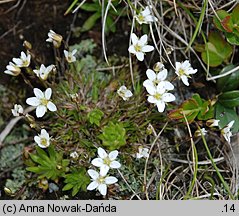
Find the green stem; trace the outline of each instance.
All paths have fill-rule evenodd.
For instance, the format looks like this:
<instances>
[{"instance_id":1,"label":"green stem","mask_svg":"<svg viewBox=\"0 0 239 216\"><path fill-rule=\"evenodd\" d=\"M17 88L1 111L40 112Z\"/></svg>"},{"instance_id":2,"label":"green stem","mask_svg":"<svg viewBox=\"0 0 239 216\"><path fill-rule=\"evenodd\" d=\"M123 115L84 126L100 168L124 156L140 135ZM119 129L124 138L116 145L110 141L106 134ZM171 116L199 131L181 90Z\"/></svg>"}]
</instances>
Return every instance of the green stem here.
<instances>
[{"instance_id":1,"label":"green stem","mask_svg":"<svg viewBox=\"0 0 239 216\"><path fill-rule=\"evenodd\" d=\"M201 132L203 142L205 147L210 160L211 160L211 162L219 178L228 194L230 198L230 199L234 199L234 196L230 190L229 186L228 185L224 180L224 179L216 165L216 163L214 161L209 148L205 139L204 135Z\"/></svg>"}]
</instances>

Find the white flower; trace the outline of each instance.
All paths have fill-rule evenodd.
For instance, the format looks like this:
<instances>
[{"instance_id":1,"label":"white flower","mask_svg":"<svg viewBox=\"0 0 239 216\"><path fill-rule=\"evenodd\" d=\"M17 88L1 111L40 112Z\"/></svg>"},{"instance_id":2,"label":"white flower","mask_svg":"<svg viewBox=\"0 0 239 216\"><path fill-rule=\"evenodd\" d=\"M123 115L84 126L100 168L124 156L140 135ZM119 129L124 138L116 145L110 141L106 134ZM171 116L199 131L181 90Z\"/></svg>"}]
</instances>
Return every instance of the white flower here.
<instances>
[{"instance_id":1,"label":"white flower","mask_svg":"<svg viewBox=\"0 0 239 216\"><path fill-rule=\"evenodd\" d=\"M76 57L74 56L77 52L77 51L75 48L72 52L65 50L64 49L64 54L66 59L68 63L71 63L76 61Z\"/></svg>"},{"instance_id":2,"label":"white flower","mask_svg":"<svg viewBox=\"0 0 239 216\"><path fill-rule=\"evenodd\" d=\"M162 83L164 84L164 88L167 90L173 90L174 88L174 87L170 82L165 80L167 77L167 73L168 73L167 69L164 69L156 74L153 70L149 69L146 72L148 79L143 82L143 86L147 88L147 86L156 86L160 83Z\"/></svg>"},{"instance_id":3,"label":"white flower","mask_svg":"<svg viewBox=\"0 0 239 216\"><path fill-rule=\"evenodd\" d=\"M50 65L47 67L46 67L42 64L41 63L40 69L36 69L32 71L38 76L36 77L38 77L42 79L42 80L46 80L50 72L55 69L55 65Z\"/></svg>"},{"instance_id":4,"label":"white flower","mask_svg":"<svg viewBox=\"0 0 239 216\"><path fill-rule=\"evenodd\" d=\"M149 156L149 152L148 154L149 150L150 149L144 148L142 147L144 146L140 146L138 149L138 153L136 153L136 158L139 158L137 159L144 157L144 158L148 158Z\"/></svg>"},{"instance_id":5,"label":"white flower","mask_svg":"<svg viewBox=\"0 0 239 216\"><path fill-rule=\"evenodd\" d=\"M79 156L79 154L75 151L71 153L70 156L71 157L74 159L77 159Z\"/></svg>"},{"instance_id":6,"label":"white flower","mask_svg":"<svg viewBox=\"0 0 239 216\"><path fill-rule=\"evenodd\" d=\"M21 113L22 115L24 111L22 106L17 104L15 104L13 109L11 109L11 111L14 117L15 116L16 117L20 115Z\"/></svg>"},{"instance_id":7,"label":"white flower","mask_svg":"<svg viewBox=\"0 0 239 216\"><path fill-rule=\"evenodd\" d=\"M20 74L21 70L19 67L11 62L8 63L10 64L6 66L7 71L6 69L4 72L4 73L14 76L18 76Z\"/></svg>"},{"instance_id":8,"label":"white flower","mask_svg":"<svg viewBox=\"0 0 239 216\"><path fill-rule=\"evenodd\" d=\"M151 103L156 104L157 107L159 112L163 112L165 108L165 103L174 101L176 99L174 95L165 91L167 90L164 87L164 83L159 83L156 87L152 85L151 86L147 86L146 90L150 95L148 97L148 102Z\"/></svg>"},{"instance_id":9,"label":"white flower","mask_svg":"<svg viewBox=\"0 0 239 216\"><path fill-rule=\"evenodd\" d=\"M205 136L207 132L205 128L201 128L195 131L195 135L196 137L200 137L202 132L203 136Z\"/></svg>"},{"instance_id":10,"label":"white flower","mask_svg":"<svg viewBox=\"0 0 239 216\"><path fill-rule=\"evenodd\" d=\"M16 65L18 67L28 67L30 64L31 59L31 55L28 53L27 52L27 56L22 50L20 58L13 58L12 60Z\"/></svg>"},{"instance_id":11,"label":"white flower","mask_svg":"<svg viewBox=\"0 0 239 216\"><path fill-rule=\"evenodd\" d=\"M108 155L106 152L103 148L99 147L98 150L98 154L99 158L97 158L93 159L91 163L95 166L98 167L100 167L100 173L103 175L108 172L110 168L117 169L121 167L121 165L116 159L118 155L118 151L117 150L111 151Z\"/></svg>"},{"instance_id":12,"label":"white flower","mask_svg":"<svg viewBox=\"0 0 239 216\"><path fill-rule=\"evenodd\" d=\"M119 180L115 177L111 176L106 177L106 172L103 176L100 172L100 174L94 170L90 169L87 171L91 178L92 178L92 182L87 186L87 190L91 190L98 189L100 193L104 196L107 194L107 185L113 184L117 182Z\"/></svg>"},{"instance_id":13,"label":"white flower","mask_svg":"<svg viewBox=\"0 0 239 216\"><path fill-rule=\"evenodd\" d=\"M38 118L43 117L47 110L48 109L53 112L57 110L57 109L54 103L53 104L50 100L52 93L52 89L48 87L44 93L40 90L41 89L35 88L33 90L36 97L31 97L26 100L26 102L27 104L32 106L37 107L36 110L36 115Z\"/></svg>"},{"instance_id":14,"label":"white flower","mask_svg":"<svg viewBox=\"0 0 239 216\"><path fill-rule=\"evenodd\" d=\"M221 130L221 133L224 137L227 142L230 143L230 139L232 135L231 129L235 121L234 120L230 122Z\"/></svg>"},{"instance_id":15,"label":"white flower","mask_svg":"<svg viewBox=\"0 0 239 216\"><path fill-rule=\"evenodd\" d=\"M151 7L149 8L148 6L136 16L136 19L140 25L144 23L147 24L149 24L151 22L158 21L158 19L151 14L150 8L153 8Z\"/></svg>"},{"instance_id":16,"label":"white flower","mask_svg":"<svg viewBox=\"0 0 239 216\"><path fill-rule=\"evenodd\" d=\"M176 62L176 70L175 72L186 86L189 86L188 79L189 77L190 79L190 74L195 74L197 71L197 69L193 69L191 66L191 65L188 60L187 60L182 63L178 62Z\"/></svg>"},{"instance_id":17,"label":"white flower","mask_svg":"<svg viewBox=\"0 0 239 216\"><path fill-rule=\"evenodd\" d=\"M124 85L120 87L117 91L118 95L124 99L122 100L126 100L125 101L129 99L129 98L133 96L132 92L129 90L128 90Z\"/></svg>"},{"instance_id":18,"label":"white flower","mask_svg":"<svg viewBox=\"0 0 239 216\"><path fill-rule=\"evenodd\" d=\"M53 43L54 47L58 48L62 45L61 44L63 37L60 35L56 33L52 30L51 29L48 33L48 39L45 41Z\"/></svg>"},{"instance_id":19,"label":"white flower","mask_svg":"<svg viewBox=\"0 0 239 216\"><path fill-rule=\"evenodd\" d=\"M47 148L50 144L50 139L49 135L45 129L41 129L41 134L37 135L39 136L34 136L34 140L37 144L39 147L43 148Z\"/></svg>"},{"instance_id":20,"label":"white flower","mask_svg":"<svg viewBox=\"0 0 239 216\"><path fill-rule=\"evenodd\" d=\"M150 52L154 50L154 47L149 45L147 45L147 40L148 38L146 34L144 35L139 39L138 38L134 33L132 33L131 38L132 44L128 49L129 52L136 55L136 56L139 61L143 61L144 59L144 53L146 52Z\"/></svg>"},{"instance_id":21,"label":"white flower","mask_svg":"<svg viewBox=\"0 0 239 216\"><path fill-rule=\"evenodd\" d=\"M206 125L209 127L218 127L219 125L220 120L212 119L210 119L206 121Z\"/></svg>"},{"instance_id":22,"label":"white flower","mask_svg":"<svg viewBox=\"0 0 239 216\"><path fill-rule=\"evenodd\" d=\"M160 62L156 62L153 68L154 71L158 72L164 69L164 64Z\"/></svg>"}]
</instances>

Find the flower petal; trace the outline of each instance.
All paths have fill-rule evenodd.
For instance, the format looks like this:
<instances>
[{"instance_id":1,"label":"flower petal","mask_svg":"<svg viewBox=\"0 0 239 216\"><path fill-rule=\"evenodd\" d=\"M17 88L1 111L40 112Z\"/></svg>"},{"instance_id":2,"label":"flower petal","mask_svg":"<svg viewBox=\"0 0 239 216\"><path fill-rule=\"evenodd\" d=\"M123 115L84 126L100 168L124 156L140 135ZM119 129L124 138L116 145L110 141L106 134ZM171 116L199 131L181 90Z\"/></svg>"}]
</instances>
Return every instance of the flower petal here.
<instances>
[{"instance_id":1,"label":"flower petal","mask_svg":"<svg viewBox=\"0 0 239 216\"><path fill-rule=\"evenodd\" d=\"M43 117L47 110L47 108L43 105L39 105L38 107L37 105L36 111L36 115L38 118Z\"/></svg>"},{"instance_id":2,"label":"flower petal","mask_svg":"<svg viewBox=\"0 0 239 216\"><path fill-rule=\"evenodd\" d=\"M183 75L181 77L182 82L187 86L189 86L189 84L187 76Z\"/></svg>"},{"instance_id":3,"label":"flower petal","mask_svg":"<svg viewBox=\"0 0 239 216\"><path fill-rule=\"evenodd\" d=\"M50 101L47 103L47 108L51 111L53 112L57 110L56 106L55 105L55 104Z\"/></svg>"},{"instance_id":4,"label":"flower petal","mask_svg":"<svg viewBox=\"0 0 239 216\"><path fill-rule=\"evenodd\" d=\"M172 84L168 81L163 81L165 89L168 90L173 90L174 88L173 84Z\"/></svg>"},{"instance_id":5,"label":"flower petal","mask_svg":"<svg viewBox=\"0 0 239 216\"><path fill-rule=\"evenodd\" d=\"M100 166L100 175L102 176L106 176L109 170L109 166L105 164L102 164L101 168Z\"/></svg>"},{"instance_id":6,"label":"flower petal","mask_svg":"<svg viewBox=\"0 0 239 216\"><path fill-rule=\"evenodd\" d=\"M146 88L147 92L151 95L155 95L155 94L157 90L155 86L151 85L147 85Z\"/></svg>"},{"instance_id":7,"label":"flower petal","mask_svg":"<svg viewBox=\"0 0 239 216\"><path fill-rule=\"evenodd\" d=\"M141 13L144 17L150 15L151 13L151 12L148 6L145 7L145 8Z\"/></svg>"},{"instance_id":8,"label":"flower petal","mask_svg":"<svg viewBox=\"0 0 239 216\"><path fill-rule=\"evenodd\" d=\"M26 102L27 104L31 106L35 106L35 107L39 105L40 105L40 100L38 98L34 97L31 97L27 99Z\"/></svg>"},{"instance_id":9,"label":"flower petal","mask_svg":"<svg viewBox=\"0 0 239 216\"><path fill-rule=\"evenodd\" d=\"M168 72L167 69L164 69L157 74L157 79L161 81L164 81L167 77Z\"/></svg>"},{"instance_id":10,"label":"flower petal","mask_svg":"<svg viewBox=\"0 0 239 216\"><path fill-rule=\"evenodd\" d=\"M136 45L138 42L138 38L135 33L132 33L131 36L131 40L133 45Z\"/></svg>"},{"instance_id":11,"label":"flower petal","mask_svg":"<svg viewBox=\"0 0 239 216\"><path fill-rule=\"evenodd\" d=\"M113 151L109 153L109 158L111 161L116 159L118 155L118 151L116 150Z\"/></svg>"},{"instance_id":12,"label":"flower petal","mask_svg":"<svg viewBox=\"0 0 239 216\"><path fill-rule=\"evenodd\" d=\"M98 153L99 157L103 159L107 157L108 155L104 149L100 147L98 149Z\"/></svg>"},{"instance_id":13,"label":"flower petal","mask_svg":"<svg viewBox=\"0 0 239 216\"><path fill-rule=\"evenodd\" d=\"M129 52L133 54L136 54L136 51L134 45L131 45L128 49Z\"/></svg>"},{"instance_id":14,"label":"flower petal","mask_svg":"<svg viewBox=\"0 0 239 216\"><path fill-rule=\"evenodd\" d=\"M103 164L103 159L101 158L96 158L92 160L91 164L92 164L97 167L101 167Z\"/></svg>"},{"instance_id":15,"label":"flower petal","mask_svg":"<svg viewBox=\"0 0 239 216\"><path fill-rule=\"evenodd\" d=\"M115 177L111 176L105 178L105 183L109 185L109 184L113 184L117 182L119 180Z\"/></svg>"},{"instance_id":16,"label":"flower petal","mask_svg":"<svg viewBox=\"0 0 239 216\"><path fill-rule=\"evenodd\" d=\"M176 99L174 95L170 93L164 93L162 97L163 101L166 102L171 102L175 100Z\"/></svg>"},{"instance_id":17,"label":"flower petal","mask_svg":"<svg viewBox=\"0 0 239 216\"><path fill-rule=\"evenodd\" d=\"M51 97L52 93L52 89L51 88L47 88L45 92L45 97L48 101Z\"/></svg>"},{"instance_id":18,"label":"flower petal","mask_svg":"<svg viewBox=\"0 0 239 216\"><path fill-rule=\"evenodd\" d=\"M41 138L38 136L34 136L34 141L39 145L41 142Z\"/></svg>"},{"instance_id":19,"label":"flower petal","mask_svg":"<svg viewBox=\"0 0 239 216\"><path fill-rule=\"evenodd\" d=\"M162 101L158 101L156 104L159 112L163 112L165 108L165 103Z\"/></svg>"},{"instance_id":20,"label":"flower petal","mask_svg":"<svg viewBox=\"0 0 239 216\"><path fill-rule=\"evenodd\" d=\"M146 74L148 78L148 79L152 81L156 79L156 77L157 77L155 72L153 70L149 69L146 71Z\"/></svg>"},{"instance_id":21,"label":"flower petal","mask_svg":"<svg viewBox=\"0 0 239 216\"><path fill-rule=\"evenodd\" d=\"M144 59L144 53L142 52L136 52L136 56L139 61L143 61Z\"/></svg>"},{"instance_id":22,"label":"flower petal","mask_svg":"<svg viewBox=\"0 0 239 216\"><path fill-rule=\"evenodd\" d=\"M121 164L117 161L112 161L110 164L110 168L117 169L121 167Z\"/></svg>"},{"instance_id":23,"label":"flower petal","mask_svg":"<svg viewBox=\"0 0 239 216\"><path fill-rule=\"evenodd\" d=\"M144 81L143 84L144 87L151 86L152 85L153 87L154 83L150 80L148 79Z\"/></svg>"},{"instance_id":24,"label":"flower petal","mask_svg":"<svg viewBox=\"0 0 239 216\"><path fill-rule=\"evenodd\" d=\"M99 192L104 196L107 194L107 188L106 184L100 184L98 187Z\"/></svg>"},{"instance_id":25,"label":"flower petal","mask_svg":"<svg viewBox=\"0 0 239 216\"><path fill-rule=\"evenodd\" d=\"M99 178L99 173L96 171L92 169L90 169L87 171L90 176L93 180L95 180Z\"/></svg>"},{"instance_id":26,"label":"flower petal","mask_svg":"<svg viewBox=\"0 0 239 216\"><path fill-rule=\"evenodd\" d=\"M144 34L140 39L138 42L138 43L140 46L144 46L147 42L148 37L147 34Z\"/></svg>"},{"instance_id":27,"label":"flower petal","mask_svg":"<svg viewBox=\"0 0 239 216\"><path fill-rule=\"evenodd\" d=\"M33 89L33 90L36 97L40 99L43 98L44 98L44 94L43 93L40 89L36 88Z\"/></svg>"},{"instance_id":28,"label":"flower petal","mask_svg":"<svg viewBox=\"0 0 239 216\"><path fill-rule=\"evenodd\" d=\"M153 104L157 103L157 101L153 96L149 96L147 100L148 100L149 103L155 103Z\"/></svg>"},{"instance_id":29,"label":"flower petal","mask_svg":"<svg viewBox=\"0 0 239 216\"><path fill-rule=\"evenodd\" d=\"M154 47L150 45L146 45L142 47L142 52L150 52L154 50Z\"/></svg>"},{"instance_id":30,"label":"flower petal","mask_svg":"<svg viewBox=\"0 0 239 216\"><path fill-rule=\"evenodd\" d=\"M100 185L95 181L91 182L87 187L87 190L91 190L90 191L95 189Z\"/></svg>"}]
</instances>

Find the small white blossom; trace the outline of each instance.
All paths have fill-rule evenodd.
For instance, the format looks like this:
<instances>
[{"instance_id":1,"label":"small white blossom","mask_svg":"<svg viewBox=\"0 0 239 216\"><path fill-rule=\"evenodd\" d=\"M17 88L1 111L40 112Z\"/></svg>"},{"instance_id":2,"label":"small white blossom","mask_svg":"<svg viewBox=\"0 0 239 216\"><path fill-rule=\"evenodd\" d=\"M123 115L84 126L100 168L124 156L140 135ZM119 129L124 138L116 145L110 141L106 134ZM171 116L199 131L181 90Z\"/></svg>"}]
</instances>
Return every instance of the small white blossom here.
<instances>
[{"instance_id":1,"label":"small white blossom","mask_svg":"<svg viewBox=\"0 0 239 216\"><path fill-rule=\"evenodd\" d=\"M117 182L119 180L115 177L111 176L106 177L106 174L108 173L100 174L94 170L90 169L87 171L91 178L92 178L92 182L87 186L87 190L91 190L89 191L96 189L104 196L107 194L107 185L113 184Z\"/></svg>"},{"instance_id":2,"label":"small white blossom","mask_svg":"<svg viewBox=\"0 0 239 216\"><path fill-rule=\"evenodd\" d=\"M117 169L121 167L121 165L116 159L118 155L118 151L117 150L111 151L108 155L106 152L103 148L99 147L98 150L98 158L93 159L91 163L95 166L100 168L100 173L102 173L103 174L108 172L110 168Z\"/></svg>"},{"instance_id":3,"label":"small white blossom","mask_svg":"<svg viewBox=\"0 0 239 216\"><path fill-rule=\"evenodd\" d=\"M35 96L36 97L31 97L26 100L26 102L27 104L32 106L37 107L36 110L36 115L38 118L43 117L47 110L48 109L53 112L57 110L57 109L54 103L52 103L50 99L52 94L52 90L51 88L47 88L45 92L43 93L40 89L36 88L33 89Z\"/></svg>"},{"instance_id":4,"label":"small white blossom","mask_svg":"<svg viewBox=\"0 0 239 216\"><path fill-rule=\"evenodd\" d=\"M11 111L13 115L14 116L16 117L21 115L19 114L23 114L24 111L22 106L17 104L15 104L13 109L11 109Z\"/></svg>"},{"instance_id":5,"label":"small white blossom","mask_svg":"<svg viewBox=\"0 0 239 216\"><path fill-rule=\"evenodd\" d=\"M25 54L22 50L20 58L13 58L12 60L15 64L17 67L28 67L30 64L31 59L31 55L29 53Z\"/></svg>"},{"instance_id":6,"label":"small white blossom","mask_svg":"<svg viewBox=\"0 0 239 216\"><path fill-rule=\"evenodd\" d=\"M164 88L167 90L173 90L174 88L174 87L170 82L165 80L167 77L168 72L167 69L164 69L159 72L156 74L153 70L149 69L146 72L146 74L148 78L148 79L143 82L143 86L147 88L147 86L152 86L152 85L156 87L159 83L163 83L164 84Z\"/></svg>"},{"instance_id":7,"label":"small white blossom","mask_svg":"<svg viewBox=\"0 0 239 216\"><path fill-rule=\"evenodd\" d=\"M231 129L235 121L234 120L230 122L221 130L221 133L227 142L230 143L230 139L232 135Z\"/></svg>"},{"instance_id":8,"label":"small white blossom","mask_svg":"<svg viewBox=\"0 0 239 216\"><path fill-rule=\"evenodd\" d=\"M193 69L191 66L191 65L188 60L185 61L181 63L180 62L176 62L176 70L175 72L182 81L186 86L189 86L188 78L190 78L190 74L195 74L197 71L197 69Z\"/></svg>"},{"instance_id":9,"label":"small white blossom","mask_svg":"<svg viewBox=\"0 0 239 216\"><path fill-rule=\"evenodd\" d=\"M136 153L136 158L141 159L139 158L145 157L143 158L148 158L149 156L149 152L148 154L149 150L148 148L143 148L143 146L140 146L138 149L138 153Z\"/></svg>"},{"instance_id":10,"label":"small white blossom","mask_svg":"<svg viewBox=\"0 0 239 216\"><path fill-rule=\"evenodd\" d=\"M6 66L6 69L8 69L3 72L7 74L9 74L7 75L18 76L21 72L21 70L18 66L11 62L8 63L10 64Z\"/></svg>"},{"instance_id":11,"label":"small white blossom","mask_svg":"<svg viewBox=\"0 0 239 216\"><path fill-rule=\"evenodd\" d=\"M128 51L136 56L139 61L143 61L144 59L144 55L146 52L150 52L154 50L154 47L149 45L147 45L148 36L146 34L144 35L139 39L138 38L134 33L132 33L131 38L132 44L128 49Z\"/></svg>"},{"instance_id":12,"label":"small white blossom","mask_svg":"<svg viewBox=\"0 0 239 216\"><path fill-rule=\"evenodd\" d=\"M132 92L129 90L128 90L124 85L120 87L117 91L118 95L123 98L123 100L127 101L129 98L133 96Z\"/></svg>"},{"instance_id":13,"label":"small white blossom","mask_svg":"<svg viewBox=\"0 0 239 216\"><path fill-rule=\"evenodd\" d=\"M207 132L205 128L201 128L195 131L195 135L196 137L200 137L202 132L203 136L204 136L208 133Z\"/></svg>"},{"instance_id":14,"label":"small white blossom","mask_svg":"<svg viewBox=\"0 0 239 216\"><path fill-rule=\"evenodd\" d=\"M38 76L36 77L38 77L42 79L42 80L46 80L47 79L50 72L55 69L55 65L50 65L47 67L46 67L42 64L41 63L40 69L36 69L32 71Z\"/></svg>"},{"instance_id":15,"label":"small white blossom","mask_svg":"<svg viewBox=\"0 0 239 216\"><path fill-rule=\"evenodd\" d=\"M63 37L60 35L56 33L52 30L51 29L48 33L48 39L45 41L53 43L54 47L58 48L62 45L61 44Z\"/></svg>"},{"instance_id":16,"label":"small white blossom","mask_svg":"<svg viewBox=\"0 0 239 216\"><path fill-rule=\"evenodd\" d=\"M219 125L220 120L212 119L206 121L206 125L209 127L218 127Z\"/></svg>"},{"instance_id":17,"label":"small white blossom","mask_svg":"<svg viewBox=\"0 0 239 216\"><path fill-rule=\"evenodd\" d=\"M159 112L163 112L165 108L165 104L168 102L171 102L175 100L176 99L174 95L170 93L166 92L166 90L164 86L164 83L159 83L156 87L152 85L147 87L146 89L149 94L148 98L148 102L151 103L156 104L157 107Z\"/></svg>"},{"instance_id":18,"label":"small white blossom","mask_svg":"<svg viewBox=\"0 0 239 216\"><path fill-rule=\"evenodd\" d=\"M71 153L70 156L71 157L74 159L77 159L79 156L79 154L75 151Z\"/></svg>"},{"instance_id":19,"label":"small white blossom","mask_svg":"<svg viewBox=\"0 0 239 216\"><path fill-rule=\"evenodd\" d=\"M166 69L165 68L164 64L160 62L156 62L153 68L154 71L158 72L164 70L162 69Z\"/></svg>"},{"instance_id":20,"label":"small white blossom","mask_svg":"<svg viewBox=\"0 0 239 216\"><path fill-rule=\"evenodd\" d=\"M68 63L71 63L76 61L76 57L74 56L77 52L77 51L75 48L72 52L65 50L64 49L64 54L66 59Z\"/></svg>"},{"instance_id":21,"label":"small white blossom","mask_svg":"<svg viewBox=\"0 0 239 216\"><path fill-rule=\"evenodd\" d=\"M146 8L137 15L135 17L138 22L140 25L144 23L144 24L148 24L155 21L156 22L159 20L154 16L152 14L150 10L151 6L149 9L148 5Z\"/></svg>"},{"instance_id":22,"label":"small white blossom","mask_svg":"<svg viewBox=\"0 0 239 216\"><path fill-rule=\"evenodd\" d=\"M34 141L36 142L39 147L43 148L47 148L50 144L50 139L49 135L45 129L41 129L41 134L38 134L40 135L34 137Z\"/></svg>"}]
</instances>

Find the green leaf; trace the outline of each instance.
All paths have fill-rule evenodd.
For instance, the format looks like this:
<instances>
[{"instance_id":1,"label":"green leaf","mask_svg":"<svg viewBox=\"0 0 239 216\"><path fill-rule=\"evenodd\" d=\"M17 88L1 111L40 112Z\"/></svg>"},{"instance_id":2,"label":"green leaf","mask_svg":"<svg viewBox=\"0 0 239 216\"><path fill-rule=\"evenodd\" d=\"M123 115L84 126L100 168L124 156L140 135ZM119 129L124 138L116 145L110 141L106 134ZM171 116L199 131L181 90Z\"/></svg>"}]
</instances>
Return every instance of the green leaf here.
<instances>
[{"instance_id":1,"label":"green leaf","mask_svg":"<svg viewBox=\"0 0 239 216\"><path fill-rule=\"evenodd\" d=\"M101 13L97 12L95 13L88 18L84 23L81 30L83 32L90 31L88 30L92 29L96 22L101 16Z\"/></svg>"},{"instance_id":2,"label":"green leaf","mask_svg":"<svg viewBox=\"0 0 239 216\"><path fill-rule=\"evenodd\" d=\"M116 32L116 26L114 22L114 21L111 16L107 16L106 23L106 33L108 33L110 31L114 33Z\"/></svg>"},{"instance_id":3,"label":"green leaf","mask_svg":"<svg viewBox=\"0 0 239 216\"><path fill-rule=\"evenodd\" d=\"M66 172L68 171L69 160L63 159L63 155L62 152L56 152L53 145L46 150L46 152L42 149L38 147L36 147L36 154L30 153L30 157L35 164L34 164L27 168L27 170L38 174L39 175L38 177L39 179L44 178L50 179L54 181L58 179L60 177L64 177Z\"/></svg>"},{"instance_id":4,"label":"green leaf","mask_svg":"<svg viewBox=\"0 0 239 216\"><path fill-rule=\"evenodd\" d=\"M239 69L237 70L231 74L226 76L219 79L218 78L217 85L217 89L222 92L234 90L238 88L239 86ZM219 75L221 75L235 68L237 66L230 64L223 68Z\"/></svg>"},{"instance_id":5,"label":"green leaf","mask_svg":"<svg viewBox=\"0 0 239 216\"><path fill-rule=\"evenodd\" d=\"M232 131L235 133L239 131L239 118L237 113L235 109L231 108L228 108L224 106L218 102L217 104L216 102L215 108L216 112L215 113L215 119L220 120L219 125L220 128L222 128L226 126L230 121L235 120L235 122L232 128Z\"/></svg>"},{"instance_id":6,"label":"green leaf","mask_svg":"<svg viewBox=\"0 0 239 216\"><path fill-rule=\"evenodd\" d=\"M99 136L99 137L102 141L103 146L107 147L108 149L112 151L113 150L118 149L126 144L126 131L125 129L121 123L117 123L109 122L103 129L102 135L101 133Z\"/></svg>"},{"instance_id":7,"label":"green leaf","mask_svg":"<svg viewBox=\"0 0 239 216\"><path fill-rule=\"evenodd\" d=\"M235 90L233 91L229 91L222 94L218 97L218 101L224 106L230 108L236 107L239 106L239 90Z\"/></svg>"},{"instance_id":8,"label":"green leaf","mask_svg":"<svg viewBox=\"0 0 239 216\"><path fill-rule=\"evenodd\" d=\"M175 120L182 121L180 122L185 122L185 117L186 117L188 122L190 123L194 121L196 117L200 120L205 120L209 119L213 117L213 108L211 107L209 102L202 99L199 94L194 94L191 98L185 101L180 105L178 109L171 111L168 115L169 118Z\"/></svg>"},{"instance_id":9,"label":"green leaf","mask_svg":"<svg viewBox=\"0 0 239 216\"><path fill-rule=\"evenodd\" d=\"M233 25L234 24L235 24L239 25L239 4L237 4L237 6L233 9L232 13L231 17L232 16Z\"/></svg>"},{"instance_id":10,"label":"green leaf","mask_svg":"<svg viewBox=\"0 0 239 216\"><path fill-rule=\"evenodd\" d=\"M239 45L239 36L235 35L237 34L229 33L225 33L225 35L227 39L228 42L234 45Z\"/></svg>"},{"instance_id":11,"label":"green leaf","mask_svg":"<svg viewBox=\"0 0 239 216\"><path fill-rule=\"evenodd\" d=\"M96 4L92 3L94 4L87 3L85 3L79 8L86 11L91 12L101 11L101 8L98 3Z\"/></svg>"},{"instance_id":12,"label":"green leaf","mask_svg":"<svg viewBox=\"0 0 239 216\"><path fill-rule=\"evenodd\" d=\"M215 67L218 66L224 62L226 62L231 55L233 50L232 46L225 41L217 32L211 32L208 39L209 41L205 47L205 51L203 52L202 53L202 59L207 65L207 60L208 56L207 55L207 50L209 54L209 64L211 67Z\"/></svg>"},{"instance_id":13,"label":"green leaf","mask_svg":"<svg viewBox=\"0 0 239 216\"><path fill-rule=\"evenodd\" d=\"M94 125L100 126L100 122L102 118L104 115L104 114L101 110L96 108L96 109L93 110L87 114L87 117L88 121L92 124L96 124Z\"/></svg>"},{"instance_id":14,"label":"green leaf","mask_svg":"<svg viewBox=\"0 0 239 216\"><path fill-rule=\"evenodd\" d=\"M86 188L87 186L90 182L90 178L87 173L84 167L79 169L74 169L73 168L72 173L67 174L65 177L65 181L64 181L66 184L63 188L62 190L65 191L72 189L72 196L74 196L81 190L86 191Z\"/></svg>"},{"instance_id":15,"label":"green leaf","mask_svg":"<svg viewBox=\"0 0 239 216\"><path fill-rule=\"evenodd\" d=\"M220 30L224 32L228 31L223 27L223 26L221 22L223 20L227 17L230 17L230 14L224 10L217 10L219 11L215 11L217 12L217 16L215 16L213 17L213 21L216 27ZM218 16L220 19L220 20L216 17Z\"/></svg>"}]
</instances>

